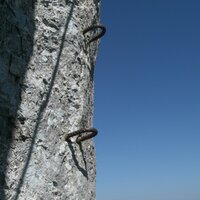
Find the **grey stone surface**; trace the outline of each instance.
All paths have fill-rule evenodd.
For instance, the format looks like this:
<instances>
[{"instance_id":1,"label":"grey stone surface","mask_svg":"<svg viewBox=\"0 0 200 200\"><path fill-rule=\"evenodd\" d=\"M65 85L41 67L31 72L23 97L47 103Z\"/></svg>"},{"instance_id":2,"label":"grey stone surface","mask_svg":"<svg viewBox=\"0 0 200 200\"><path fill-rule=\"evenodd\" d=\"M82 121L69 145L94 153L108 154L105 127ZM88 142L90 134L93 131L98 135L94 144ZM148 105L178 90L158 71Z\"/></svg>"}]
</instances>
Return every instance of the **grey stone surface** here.
<instances>
[{"instance_id":1,"label":"grey stone surface","mask_svg":"<svg viewBox=\"0 0 200 200\"><path fill-rule=\"evenodd\" d=\"M99 0L54 0L28 1L22 0L10 1L0 0L0 21L2 28L0 32L0 143L1 147L0 158L0 200L57 200L95 200L96 167L95 160L95 148L92 140L88 140L79 145L75 142L75 137L69 142L64 141L64 134L83 128L92 128L93 104L93 74L98 46L98 42L94 42L88 45L87 40L94 32L84 36L82 31L90 25L99 23Z\"/></svg>"}]
</instances>

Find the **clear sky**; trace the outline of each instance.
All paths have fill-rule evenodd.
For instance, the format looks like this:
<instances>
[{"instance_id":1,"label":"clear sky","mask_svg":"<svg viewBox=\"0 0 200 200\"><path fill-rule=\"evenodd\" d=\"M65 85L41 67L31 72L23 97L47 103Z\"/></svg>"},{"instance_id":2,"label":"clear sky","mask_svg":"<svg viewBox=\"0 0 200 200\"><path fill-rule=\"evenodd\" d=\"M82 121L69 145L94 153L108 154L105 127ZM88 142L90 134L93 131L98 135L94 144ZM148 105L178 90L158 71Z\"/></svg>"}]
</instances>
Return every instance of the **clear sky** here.
<instances>
[{"instance_id":1,"label":"clear sky","mask_svg":"<svg viewBox=\"0 0 200 200\"><path fill-rule=\"evenodd\" d=\"M200 200L200 0L128 0L124 1L112 0L101 0L101 22L107 26L107 34L102 38L95 71L95 114L94 127L99 128L99 134L95 139L97 155L97 200Z\"/></svg>"}]
</instances>

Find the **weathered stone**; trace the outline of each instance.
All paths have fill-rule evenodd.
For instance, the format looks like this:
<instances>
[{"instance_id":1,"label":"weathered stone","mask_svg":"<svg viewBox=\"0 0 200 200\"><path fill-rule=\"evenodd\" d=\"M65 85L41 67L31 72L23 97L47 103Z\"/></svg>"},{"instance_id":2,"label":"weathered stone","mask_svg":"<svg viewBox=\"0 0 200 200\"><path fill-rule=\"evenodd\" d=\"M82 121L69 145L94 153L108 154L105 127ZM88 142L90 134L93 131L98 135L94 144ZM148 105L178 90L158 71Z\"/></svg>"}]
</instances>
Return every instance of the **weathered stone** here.
<instances>
[{"instance_id":1,"label":"weathered stone","mask_svg":"<svg viewBox=\"0 0 200 200\"><path fill-rule=\"evenodd\" d=\"M82 128L88 128L92 127L93 105L93 74L98 44L97 40L88 45L86 38L83 34L83 30L93 24L99 24L99 0L57 0L27 1L23 0L9 1L0 1L0 21L2 28L0 32L0 95L5 95L6 98L0 96L0 100L5 107L0 106L3 114L0 114L0 142L1 146L0 159L0 199L5 200L72 200L95 200L95 179L96 173L94 144L91 139L84 142L80 145L75 142L76 136L67 143L64 139L64 135ZM4 56L5 52L12 58ZM4 116L8 110L9 116ZM92 36L93 32L88 35Z\"/></svg>"}]
</instances>

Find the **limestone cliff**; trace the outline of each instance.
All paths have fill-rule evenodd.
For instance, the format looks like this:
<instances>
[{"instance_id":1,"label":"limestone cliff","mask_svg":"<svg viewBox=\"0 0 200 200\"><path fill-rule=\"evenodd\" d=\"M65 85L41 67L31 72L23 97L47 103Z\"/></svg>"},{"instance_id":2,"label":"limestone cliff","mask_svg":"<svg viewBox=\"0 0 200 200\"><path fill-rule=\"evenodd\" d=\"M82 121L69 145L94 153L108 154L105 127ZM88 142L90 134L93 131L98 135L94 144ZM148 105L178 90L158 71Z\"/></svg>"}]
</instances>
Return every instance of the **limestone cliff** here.
<instances>
[{"instance_id":1,"label":"limestone cliff","mask_svg":"<svg viewBox=\"0 0 200 200\"><path fill-rule=\"evenodd\" d=\"M0 0L0 104L0 199L4 200L95 200L95 181L96 173L94 144L91 139L84 141L79 145L76 141L76 136L66 142L64 136L69 133L80 129L92 127L93 105L93 78L94 68L98 46L98 40L89 43L88 41L98 30L90 31L86 34L82 33L88 26L99 24L99 0L93 0L15 0Z\"/></svg>"}]
</instances>

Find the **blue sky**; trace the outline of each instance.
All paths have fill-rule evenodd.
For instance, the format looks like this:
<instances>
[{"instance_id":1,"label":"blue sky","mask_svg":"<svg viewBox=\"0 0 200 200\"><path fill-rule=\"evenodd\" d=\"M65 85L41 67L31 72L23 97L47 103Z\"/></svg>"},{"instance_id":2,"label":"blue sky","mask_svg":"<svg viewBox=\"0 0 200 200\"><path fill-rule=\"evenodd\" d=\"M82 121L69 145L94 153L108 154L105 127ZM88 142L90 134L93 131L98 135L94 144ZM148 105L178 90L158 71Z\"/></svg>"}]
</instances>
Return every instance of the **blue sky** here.
<instances>
[{"instance_id":1,"label":"blue sky","mask_svg":"<svg viewBox=\"0 0 200 200\"><path fill-rule=\"evenodd\" d=\"M200 0L149 0L101 1L101 20L107 27L107 35L102 38L95 71L95 113L94 126L99 129L99 134L95 139L97 155L97 200L200 200L200 106Z\"/></svg>"}]
</instances>

